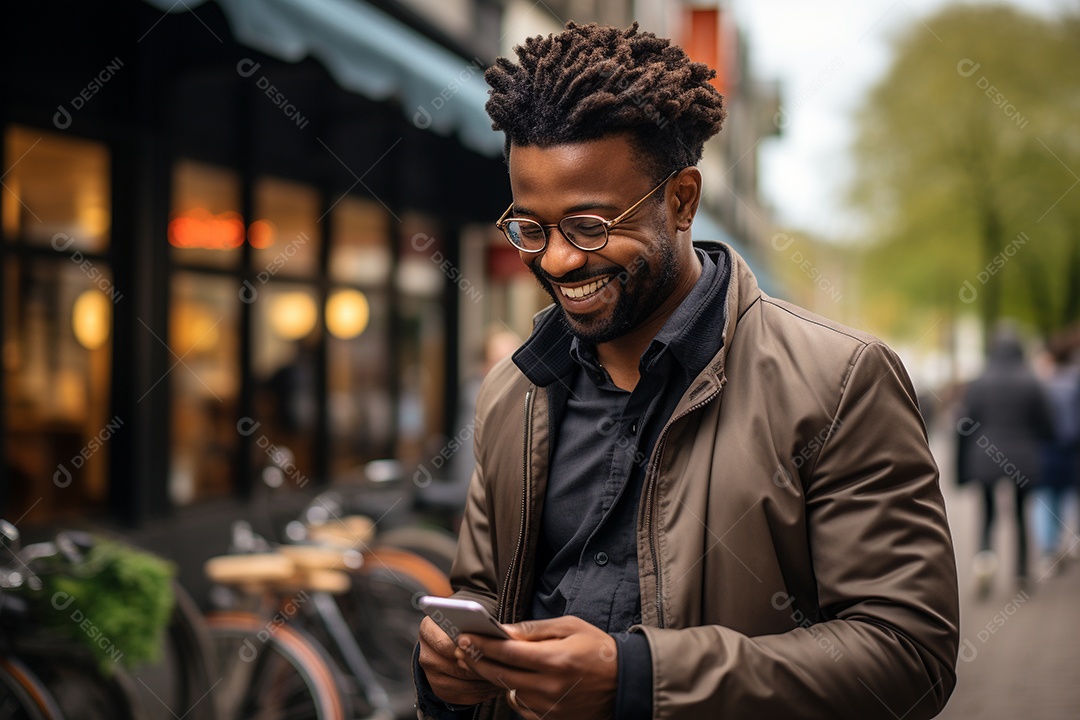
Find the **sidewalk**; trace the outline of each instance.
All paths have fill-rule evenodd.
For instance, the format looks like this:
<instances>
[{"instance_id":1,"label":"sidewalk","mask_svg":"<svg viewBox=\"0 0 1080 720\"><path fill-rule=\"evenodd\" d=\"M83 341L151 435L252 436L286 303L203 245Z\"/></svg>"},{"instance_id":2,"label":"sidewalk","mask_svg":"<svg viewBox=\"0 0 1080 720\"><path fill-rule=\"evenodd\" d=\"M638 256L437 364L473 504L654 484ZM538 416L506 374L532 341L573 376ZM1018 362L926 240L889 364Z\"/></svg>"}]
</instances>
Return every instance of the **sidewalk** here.
<instances>
[{"instance_id":1,"label":"sidewalk","mask_svg":"<svg viewBox=\"0 0 1080 720\"><path fill-rule=\"evenodd\" d=\"M998 517L995 533L995 547L1000 561L994 591L984 600L977 599L972 581L971 562L975 552L980 510L975 488L957 488L952 473L952 455L947 442L938 441L934 447L942 473L942 485L957 553L961 604L961 643L957 686L944 712L938 717L944 720L1080 720L1080 560L1062 559L1050 574L1040 576L1033 549L1031 588L1019 589L1010 571L1014 566L1015 529L1011 489L1002 484L998 489ZM1073 524L1066 540L1080 549L1080 539Z\"/></svg>"}]
</instances>

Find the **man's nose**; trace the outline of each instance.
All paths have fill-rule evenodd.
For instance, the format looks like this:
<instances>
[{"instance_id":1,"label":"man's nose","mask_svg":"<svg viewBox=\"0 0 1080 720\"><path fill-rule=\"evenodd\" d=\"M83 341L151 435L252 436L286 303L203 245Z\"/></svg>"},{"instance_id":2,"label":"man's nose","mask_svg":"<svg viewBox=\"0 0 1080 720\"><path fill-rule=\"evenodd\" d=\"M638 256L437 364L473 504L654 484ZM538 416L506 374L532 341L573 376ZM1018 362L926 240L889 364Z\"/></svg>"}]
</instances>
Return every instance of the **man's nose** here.
<instances>
[{"instance_id":1,"label":"man's nose","mask_svg":"<svg viewBox=\"0 0 1080 720\"><path fill-rule=\"evenodd\" d=\"M588 258L588 253L578 248L569 241L558 227L550 229L547 244L540 259L540 263L543 270L553 277L561 277L569 272L585 265Z\"/></svg>"}]
</instances>

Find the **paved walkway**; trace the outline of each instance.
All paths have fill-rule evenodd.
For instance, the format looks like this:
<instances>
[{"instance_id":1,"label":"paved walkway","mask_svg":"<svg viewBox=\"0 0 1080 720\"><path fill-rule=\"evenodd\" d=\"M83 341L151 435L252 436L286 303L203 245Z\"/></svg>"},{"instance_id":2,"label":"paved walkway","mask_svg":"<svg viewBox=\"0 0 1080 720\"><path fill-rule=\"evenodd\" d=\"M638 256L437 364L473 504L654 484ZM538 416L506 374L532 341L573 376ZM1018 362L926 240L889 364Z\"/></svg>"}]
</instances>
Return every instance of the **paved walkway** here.
<instances>
[{"instance_id":1,"label":"paved walkway","mask_svg":"<svg viewBox=\"0 0 1080 720\"><path fill-rule=\"evenodd\" d=\"M1033 559L1031 588L1019 589L1011 575L1015 556L1015 534L1010 487L1000 486L995 544L999 559L999 571L993 591L986 599L977 599L972 580L971 561L975 553L980 509L975 488L958 488L953 481L951 447L941 438L935 438L934 446L942 472L942 484L957 552L961 597L961 647L957 686L941 720L1080 720L1080 559L1063 558L1049 574L1043 574ZM1075 521L1065 537L1080 550Z\"/></svg>"}]
</instances>

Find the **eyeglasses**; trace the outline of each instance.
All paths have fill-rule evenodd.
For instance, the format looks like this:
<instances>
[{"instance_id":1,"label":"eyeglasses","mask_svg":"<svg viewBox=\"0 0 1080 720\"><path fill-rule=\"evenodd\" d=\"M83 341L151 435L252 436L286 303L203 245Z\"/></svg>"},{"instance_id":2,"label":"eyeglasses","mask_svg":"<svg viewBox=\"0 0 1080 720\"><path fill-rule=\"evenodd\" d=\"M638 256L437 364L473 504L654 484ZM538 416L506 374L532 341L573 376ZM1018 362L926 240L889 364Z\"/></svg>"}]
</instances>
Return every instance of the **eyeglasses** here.
<instances>
[{"instance_id":1,"label":"eyeglasses","mask_svg":"<svg viewBox=\"0 0 1080 720\"><path fill-rule=\"evenodd\" d=\"M512 202L495 225L518 250L528 253L539 253L545 249L548 241L548 230L557 227L566 239L576 247L584 251L597 251L606 246L610 230L628 217L651 196L681 170L676 170L668 176L628 209L610 221L597 215L574 215L565 217L556 224L543 224L531 219L507 217L513 208Z\"/></svg>"}]
</instances>

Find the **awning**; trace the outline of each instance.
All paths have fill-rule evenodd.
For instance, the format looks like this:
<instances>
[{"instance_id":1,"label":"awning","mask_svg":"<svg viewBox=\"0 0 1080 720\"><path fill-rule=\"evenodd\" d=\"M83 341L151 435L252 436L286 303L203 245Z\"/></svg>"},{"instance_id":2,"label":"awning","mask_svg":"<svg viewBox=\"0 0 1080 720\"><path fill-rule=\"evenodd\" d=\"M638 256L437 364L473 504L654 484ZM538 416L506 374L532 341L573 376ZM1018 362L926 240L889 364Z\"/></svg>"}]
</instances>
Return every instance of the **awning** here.
<instances>
[{"instance_id":1,"label":"awning","mask_svg":"<svg viewBox=\"0 0 1080 720\"><path fill-rule=\"evenodd\" d=\"M487 156L499 156L503 147L503 135L492 130L490 119L484 110L488 89L483 79L484 64L479 59L466 60L382 12L358 0L217 0L238 42L284 61L298 62L308 56L318 59L342 88L377 101L397 99L410 123L445 136L455 132L463 145ZM207 0L145 0L164 12L186 12L204 4Z\"/></svg>"}]
</instances>

